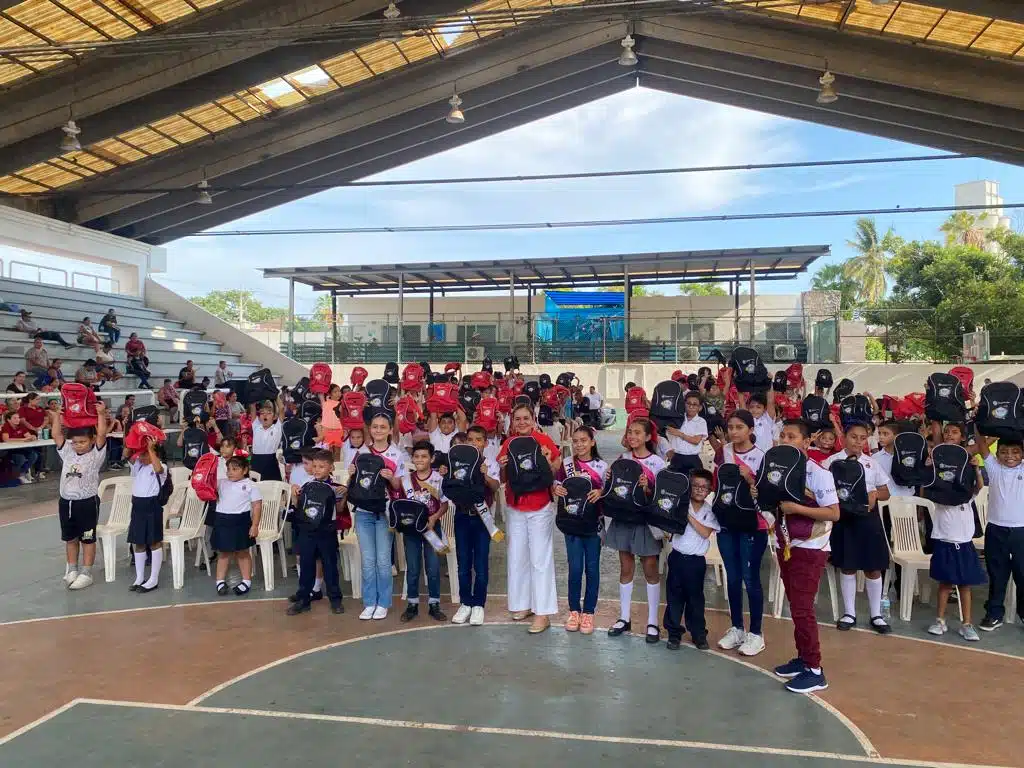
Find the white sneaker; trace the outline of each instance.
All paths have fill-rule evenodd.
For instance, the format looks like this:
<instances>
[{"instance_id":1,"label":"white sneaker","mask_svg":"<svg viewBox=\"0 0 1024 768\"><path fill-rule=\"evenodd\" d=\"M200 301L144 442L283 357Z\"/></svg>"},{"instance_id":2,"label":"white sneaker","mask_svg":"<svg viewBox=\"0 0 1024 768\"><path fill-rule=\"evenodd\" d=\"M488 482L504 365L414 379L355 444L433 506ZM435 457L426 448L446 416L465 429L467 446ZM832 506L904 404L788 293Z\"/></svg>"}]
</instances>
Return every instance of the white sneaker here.
<instances>
[{"instance_id":1,"label":"white sneaker","mask_svg":"<svg viewBox=\"0 0 1024 768\"><path fill-rule=\"evenodd\" d=\"M376 610L376 606L366 606L360 614L359 617L360 620L370 620L374 618L374 614Z\"/></svg>"},{"instance_id":2,"label":"white sneaker","mask_svg":"<svg viewBox=\"0 0 1024 768\"><path fill-rule=\"evenodd\" d=\"M743 630L735 627L731 627L728 631L718 643L719 647L724 650L734 650L744 643L746 636Z\"/></svg>"},{"instance_id":3,"label":"white sneaker","mask_svg":"<svg viewBox=\"0 0 1024 768\"><path fill-rule=\"evenodd\" d=\"M475 626L480 626L484 624L485 615L483 606L474 606L471 612L470 625Z\"/></svg>"},{"instance_id":4,"label":"white sneaker","mask_svg":"<svg viewBox=\"0 0 1024 768\"><path fill-rule=\"evenodd\" d=\"M947 625L944 619L938 618L927 630L931 635L941 636L947 632Z\"/></svg>"},{"instance_id":5,"label":"white sneaker","mask_svg":"<svg viewBox=\"0 0 1024 768\"><path fill-rule=\"evenodd\" d=\"M386 619L388 613L388 609L382 606L377 606L374 610L372 615L372 619L377 620L381 620Z\"/></svg>"},{"instance_id":6,"label":"white sneaker","mask_svg":"<svg viewBox=\"0 0 1024 768\"><path fill-rule=\"evenodd\" d=\"M66 587L70 587L71 584L75 581L78 576L78 570L68 570L62 579L62 581Z\"/></svg>"},{"instance_id":7,"label":"white sneaker","mask_svg":"<svg viewBox=\"0 0 1024 768\"><path fill-rule=\"evenodd\" d=\"M33 482L30 476L26 474L19 477L19 482L22 484L30 484Z\"/></svg>"},{"instance_id":8,"label":"white sneaker","mask_svg":"<svg viewBox=\"0 0 1024 768\"><path fill-rule=\"evenodd\" d=\"M93 578L90 574L84 573L80 573L68 587L71 590L80 590L88 587L93 584Z\"/></svg>"},{"instance_id":9,"label":"white sneaker","mask_svg":"<svg viewBox=\"0 0 1024 768\"><path fill-rule=\"evenodd\" d=\"M462 625L467 623L470 619L472 610L470 606L462 604L457 610L451 620L453 624Z\"/></svg>"},{"instance_id":10,"label":"white sneaker","mask_svg":"<svg viewBox=\"0 0 1024 768\"><path fill-rule=\"evenodd\" d=\"M738 651L741 655L748 656L754 656L765 650L765 643L763 637L760 635L748 632L745 636L743 643L739 646Z\"/></svg>"}]
</instances>

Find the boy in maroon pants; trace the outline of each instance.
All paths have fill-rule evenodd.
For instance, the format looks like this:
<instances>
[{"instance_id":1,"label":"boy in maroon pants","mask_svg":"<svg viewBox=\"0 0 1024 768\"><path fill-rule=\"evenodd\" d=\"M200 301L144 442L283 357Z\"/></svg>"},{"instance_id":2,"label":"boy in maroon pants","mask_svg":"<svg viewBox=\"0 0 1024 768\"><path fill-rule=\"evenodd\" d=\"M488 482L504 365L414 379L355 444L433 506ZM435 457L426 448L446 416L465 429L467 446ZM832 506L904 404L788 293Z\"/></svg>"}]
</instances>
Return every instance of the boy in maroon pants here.
<instances>
[{"instance_id":1,"label":"boy in maroon pants","mask_svg":"<svg viewBox=\"0 0 1024 768\"><path fill-rule=\"evenodd\" d=\"M780 527L776 526L779 543L777 554L787 598L790 603L797 657L775 668L775 675L788 679L786 690L798 693L812 693L829 687L821 666L821 655L814 601L829 553L832 523L840 518L839 502L832 474L812 460L808 460L806 468L806 501L802 503L784 501L779 504L779 513L786 516L791 538L789 560L785 559ZM780 439L782 444L793 445L806 455L810 442L810 426L802 419L785 420Z\"/></svg>"}]
</instances>

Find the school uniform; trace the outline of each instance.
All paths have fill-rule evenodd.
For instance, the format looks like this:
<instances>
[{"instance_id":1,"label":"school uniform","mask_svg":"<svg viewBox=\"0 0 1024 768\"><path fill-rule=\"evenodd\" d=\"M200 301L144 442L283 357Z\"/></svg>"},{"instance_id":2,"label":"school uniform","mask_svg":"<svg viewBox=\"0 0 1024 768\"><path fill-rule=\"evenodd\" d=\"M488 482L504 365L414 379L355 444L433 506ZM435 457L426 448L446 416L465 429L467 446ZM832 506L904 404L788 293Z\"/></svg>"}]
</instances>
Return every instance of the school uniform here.
<instances>
[{"instance_id":1,"label":"school uniform","mask_svg":"<svg viewBox=\"0 0 1024 768\"><path fill-rule=\"evenodd\" d=\"M954 506L936 504L931 533L932 547L929 575L941 584L961 586L973 586L985 583L986 578L973 542L975 527L974 511L972 501Z\"/></svg>"},{"instance_id":2,"label":"school uniform","mask_svg":"<svg viewBox=\"0 0 1024 768\"><path fill-rule=\"evenodd\" d=\"M150 464L142 464L141 460L135 459L131 464L132 492L132 506L127 538L129 544L148 547L163 540L163 509L158 499L161 485L167 481L168 473L167 467L163 466L159 477Z\"/></svg>"},{"instance_id":3,"label":"school uniform","mask_svg":"<svg viewBox=\"0 0 1024 768\"><path fill-rule=\"evenodd\" d=\"M407 531L402 533L406 562L406 585L407 603L416 604L420 602L419 595L421 570L425 571L428 590L428 604L440 604L440 560L438 554L420 533ZM434 497L428 488L432 488L440 492L443 478L436 470L432 470L426 479L420 479L414 468L402 479L402 495L406 498L422 502L427 506L430 516L435 514L449 502L442 495L440 499ZM440 530L439 520L435 527Z\"/></svg>"},{"instance_id":4,"label":"school uniform","mask_svg":"<svg viewBox=\"0 0 1024 768\"><path fill-rule=\"evenodd\" d=\"M881 518L876 509L871 509L866 516L844 516L833 525L830 536L831 562L838 569L848 571L885 571L889 564L889 552L885 529ZM868 493L887 486L889 479L875 459L862 454L858 459L865 471L865 481ZM847 459L849 454L844 450L829 457L823 465L828 470L834 462Z\"/></svg>"},{"instance_id":5,"label":"school uniform","mask_svg":"<svg viewBox=\"0 0 1024 768\"><path fill-rule=\"evenodd\" d=\"M429 439L435 451L446 452L450 451L452 441L458 430L454 430L450 433L444 433L438 428L436 428L429 433Z\"/></svg>"},{"instance_id":6,"label":"school uniform","mask_svg":"<svg viewBox=\"0 0 1024 768\"><path fill-rule=\"evenodd\" d=\"M277 457L277 451L282 443L283 431L282 422L274 421L269 428L264 428L261 421L257 420L253 424L252 448L250 462L251 470L258 473L261 480L282 480L280 468Z\"/></svg>"},{"instance_id":7,"label":"school uniform","mask_svg":"<svg viewBox=\"0 0 1024 768\"><path fill-rule=\"evenodd\" d=\"M489 578L489 558L490 536L483 521L470 507L457 507L454 518L454 529L456 544L456 553L461 604L471 607L483 607L486 601ZM500 483L500 468L496 461L483 456L483 475ZM493 503L493 495L489 487L485 492L485 503L490 507Z\"/></svg>"},{"instance_id":8,"label":"school uniform","mask_svg":"<svg viewBox=\"0 0 1024 768\"><path fill-rule=\"evenodd\" d=\"M711 542L700 534L689 524L683 534L673 535L671 541L672 550L668 558L668 571L666 579L666 606L663 623L671 640L678 641L685 632L689 631L695 644L706 639L707 630L705 620L704 580L706 569L705 557ZM715 531L721 530L718 522L712 511L711 505L705 502L695 511L691 502L688 511L697 521Z\"/></svg>"},{"instance_id":9,"label":"school uniform","mask_svg":"<svg viewBox=\"0 0 1024 768\"><path fill-rule=\"evenodd\" d=\"M612 520L606 533L604 543L606 547L614 550L628 552L638 556L658 556L662 550L662 543L654 537L649 526L644 523L626 523L616 520ZM620 458L632 459L640 463L648 483L648 494L652 493L656 475L668 466L664 459L655 454L642 458L635 457L630 450L621 454Z\"/></svg>"},{"instance_id":10,"label":"school uniform","mask_svg":"<svg viewBox=\"0 0 1024 768\"><path fill-rule=\"evenodd\" d=\"M831 521L815 520L807 531L791 537L790 558L786 561L784 554L781 526L775 526L778 544L777 555L783 582L790 605L796 649L799 658L808 667L814 669L821 667L821 655L817 619L814 608L821 575L828 560L830 549ZM821 507L837 505L839 501L832 474L813 461L807 461L806 488L812 498L804 498L804 506Z\"/></svg>"},{"instance_id":11,"label":"school uniform","mask_svg":"<svg viewBox=\"0 0 1024 768\"><path fill-rule=\"evenodd\" d=\"M347 438L341 443L341 458L343 466L347 467L351 466L355 459L355 457L360 451L362 446L357 447L351 444L350 440Z\"/></svg>"},{"instance_id":12,"label":"school uniform","mask_svg":"<svg viewBox=\"0 0 1024 768\"><path fill-rule=\"evenodd\" d=\"M754 424L755 444L763 450L766 451L773 447L775 436L775 420L765 411L761 416L754 418Z\"/></svg>"},{"instance_id":13,"label":"school uniform","mask_svg":"<svg viewBox=\"0 0 1024 768\"><path fill-rule=\"evenodd\" d=\"M342 600L338 568L338 540L335 528L335 519L338 503L336 497L325 509L317 525L310 525L303 511L305 504L304 492L300 491L295 507L296 512L295 517L298 523L295 544L299 559L299 581L297 591L300 605L308 606L311 602L315 578L317 557L322 561L325 588L329 601L333 604ZM341 487L329 478L325 482L336 489L336 494Z\"/></svg>"},{"instance_id":14,"label":"school uniform","mask_svg":"<svg viewBox=\"0 0 1024 768\"><path fill-rule=\"evenodd\" d=\"M83 454L77 454L70 440L66 441L57 453L62 462L59 491L58 512L62 541L80 541L86 544L95 543L100 504L98 493L99 473L106 460L106 446L98 449L95 445Z\"/></svg>"},{"instance_id":15,"label":"school uniform","mask_svg":"<svg viewBox=\"0 0 1024 768\"><path fill-rule=\"evenodd\" d=\"M217 508L213 525L212 544L215 551L222 552L237 552L246 550L255 545L255 539L250 536L252 521L252 504L263 499L257 483L250 478L246 477L237 481L226 479L218 480L218 493Z\"/></svg>"},{"instance_id":16,"label":"school uniform","mask_svg":"<svg viewBox=\"0 0 1024 768\"><path fill-rule=\"evenodd\" d=\"M673 471L687 473L693 470L704 468L700 456L703 441L695 445L678 436L670 435L668 439L673 455L669 466ZM679 430L684 434L691 437L700 436L706 439L708 435L707 421L698 415L691 419L685 419Z\"/></svg>"},{"instance_id":17,"label":"school uniform","mask_svg":"<svg viewBox=\"0 0 1024 768\"><path fill-rule=\"evenodd\" d=\"M989 477L988 520L985 532L985 559L989 580L989 594L985 607L987 617L1000 620L1004 618L1007 586L1012 573L1017 589L1017 605L1010 608L1024 618L1024 463L1015 468L1004 467L995 457L989 456L984 461Z\"/></svg>"},{"instance_id":18,"label":"school uniform","mask_svg":"<svg viewBox=\"0 0 1024 768\"><path fill-rule=\"evenodd\" d=\"M549 616L558 613L556 579L553 549L555 511L549 487L517 495L506 483L505 494L507 521L507 537L508 603L510 612L532 611L536 616ZM536 430L531 436L551 455L552 471L556 471L559 458L558 446L545 434ZM502 444L498 457L507 455L509 445L516 436L511 436Z\"/></svg>"},{"instance_id":19,"label":"school uniform","mask_svg":"<svg viewBox=\"0 0 1024 768\"><path fill-rule=\"evenodd\" d=\"M599 593L601 537L600 531L588 536L564 534L565 538L568 570L568 601L570 610L590 614L595 612ZM564 481L568 477L567 466L568 461L573 474L589 476L595 489L602 489L608 463L600 459L594 459L587 461L573 458L563 462L558 473L558 482ZM583 580L586 576L586 591L583 595Z\"/></svg>"},{"instance_id":20,"label":"school uniform","mask_svg":"<svg viewBox=\"0 0 1024 768\"><path fill-rule=\"evenodd\" d=\"M892 466L894 455L883 449L872 454L871 457L877 464L885 474L888 479L887 484L889 490L890 496L900 496L907 497L916 495L916 488L904 486L895 483L892 476Z\"/></svg>"}]
</instances>

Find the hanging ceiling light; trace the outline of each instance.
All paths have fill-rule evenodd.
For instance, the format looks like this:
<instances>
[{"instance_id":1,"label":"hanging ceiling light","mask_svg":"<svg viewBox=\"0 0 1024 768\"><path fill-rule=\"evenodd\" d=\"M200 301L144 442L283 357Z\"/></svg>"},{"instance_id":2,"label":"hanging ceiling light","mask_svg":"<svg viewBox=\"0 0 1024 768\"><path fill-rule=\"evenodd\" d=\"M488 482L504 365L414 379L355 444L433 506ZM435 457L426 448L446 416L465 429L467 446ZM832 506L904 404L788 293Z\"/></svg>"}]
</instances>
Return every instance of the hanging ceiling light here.
<instances>
[{"instance_id":1,"label":"hanging ceiling light","mask_svg":"<svg viewBox=\"0 0 1024 768\"><path fill-rule=\"evenodd\" d=\"M839 98L834 87L835 78L826 65L826 69L819 79L820 89L816 99L817 103L824 105L835 103Z\"/></svg>"},{"instance_id":2,"label":"hanging ceiling light","mask_svg":"<svg viewBox=\"0 0 1024 768\"><path fill-rule=\"evenodd\" d=\"M621 42L623 50L618 59L620 65L629 67L637 65L638 61L637 57L633 50L635 41L628 32Z\"/></svg>"},{"instance_id":3,"label":"hanging ceiling light","mask_svg":"<svg viewBox=\"0 0 1024 768\"><path fill-rule=\"evenodd\" d=\"M384 17L387 21L385 29L379 33L379 38L383 40L396 43L402 41L404 37L404 33L396 20L402 15L395 2L391 1L383 13Z\"/></svg>"},{"instance_id":4,"label":"hanging ceiling light","mask_svg":"<svg viewBox=\"0 0 1024 768\"><path fill-rule=\"evenodd\" d=\"M891 4L892 0L871 0L872 4L882 6Z\"/></svg>"},{"instance_id":5,"label":"hanging ceiling light","mask_svg":"<svg viewBox=\"0 0 1024 768\"><path fill-rule=\"evenodd\" d=\"M401 14L394 1L391 1L383 13L384 18L390 21L397 19Z\"/></svg>"},{"instance_id":6,"label":"hanging ceiling light","mask_svg":"<svg viewBox=\"0 0 1024 768\"><path fill-rule=\"evenodd\" d=\"M65 153L77 151L82 149L78 136L81 132L73 119L69 119L62 128L64 135L60 144L60 150Z\"/></svg>"},{"instance_id":7,"label":"hanging ceiling light","mask_svg":"<svg viewBox=\"0 0 1024 768\"><path fill-rule=\"evenodd\" d=\"M196 186L197 193L195 203L202 205L212 205L213 203L212 195L209 191L209 186L204 170L202 179Z\"/></svg>"},{"instance_id":8,"label":"hanging ceiling light","mask_svg":"<svg viewBox=\"0 0 1024 768\"><path fill-rule=\"evenodd\" d=\"M465 122L465 116L461 108L462 100L459 96L456 89L453 86L453 94L447 103L451 106L445 121L451 124L461 124Z\"/></svg>"}]
</instances>

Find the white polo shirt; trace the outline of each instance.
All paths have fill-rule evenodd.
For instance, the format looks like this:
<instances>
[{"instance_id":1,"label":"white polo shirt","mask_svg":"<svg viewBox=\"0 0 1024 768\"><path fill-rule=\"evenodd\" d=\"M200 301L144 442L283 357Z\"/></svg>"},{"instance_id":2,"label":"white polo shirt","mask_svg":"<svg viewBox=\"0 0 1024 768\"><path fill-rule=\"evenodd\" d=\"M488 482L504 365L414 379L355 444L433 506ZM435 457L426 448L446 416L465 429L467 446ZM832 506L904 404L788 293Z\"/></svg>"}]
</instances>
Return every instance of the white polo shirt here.
<instances>
[{"instance_id":1,"label":"white polo shirt","mask_svg":"<svg viewBox=\"0 0 1024 768\"><path fill-rule=\"evenodd\" d=\"M886 475L888 479L887 485L891 496L902 496L907 497L915 495L915 489L897 484L892 477L891 471L894 455L889 453L883 449L871 455L871 457Z\"/></svg>"},{"instance_id":2,"label":"white polo shirt","mask_svg":"<svg viewBox=\"0 0 1024 768\"><path fill-rule=\"evenodd\" d=\"M708 431L706 420L698 415L691 419L685 419L680 428L681 432L688 436L701 436L707 439ZM668 440L671 448L677 455L698 455L701 451L702 442L697 444L691 444L679 436L669 435Z\"/></svg>"},{"instance_id":3,"label":"white polo shirt","mask_svg":"<svg viewBox=\"0 0 1024 768\"><path fill-rule=\"evenodd\" d=\"M825 507L837 505L839 501L832 474L812 460L808 460L806 466L806 487L814 496L816 502L819 507ZM804 540L793 538L790 546L817 550L830 551L830 537L832 522L816 520L814 534L811 539Z\"/></svg>"},{"instance_id":4,"label":"white polo shirt","mask_svg":"<svg viewBox=\"0 0 1024 768\"><path fill-rule=\"evenodd\" d=\"M457 430L453 430L451 433L445 434L438 428L435 429L429 433L429 439L435 451L440 451L446 453L450 451L452 440L457 432Z\"/></svg>"},{"instance_id":5,"label":"white polo shirt","mask_svg":"<svg viewBox=\"0 0 1024 768\"><path fill-rule=\"evenodd\" d=\"M775 422L766 412L759 417L754 418L754 433L756 437L755 442L756 446L767 452L773 446L775 437Z\"/></svg>"},{"instance_id":6,"label":"white polo shirt","mask_svg":"<svg viewBox=\"0 0 1024 768\"><path fill-rule=\"evenodd\" d=\"M263 500L257 483L250 478L246 477L237 481L226 479L218 480L218 496L216 506L217 514L223 514L240 515L250 512L254 502Z\"/></svg>"},{"instance_id":7,"label":"white polo shirt","mask_svg":"<svg viewBox=\"0 0 1024 768\"><path fill-rule=\"evenodd\" d=\"M994 456L988 455L984 462L988 475L989 489L987 522L1000 526L1014 528L1024 527L1024 463L1015 468L1004 467Z\"/></svg>"},{"instance_id":8,"label":"white polo shirt","mask_svg":"<svg viewBox=\"0 0 1024 768\"><path fill-rule=\"evenodd\" d=\"M674 550L684 555L704 556L710 547L710 540L700 535L692 525L688 525L683 534L676 534L672 536L671 545ZM709 503L705 502L695 511L690 501L689 512L698 522L716 532L721 529Z\"/></svg>"},{"instance_id":9,"label":"white polo shirt","mask_svg":"<svg viewBox=\"0 0 1024 768\"><path fill-rule=\"evenodd\" d=\"M279 421L274 421L269 428L264 428L261 422L258 420L253 423L253 434L252 453L262 455L271 454L275 454L282 441L282 423Z\"/></svg>"}]
</instances>

